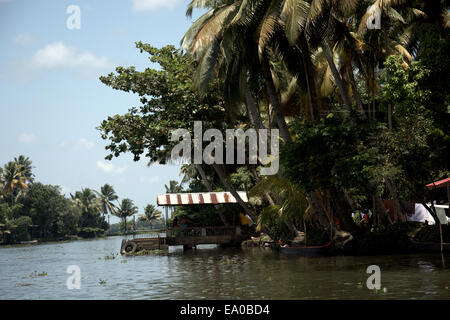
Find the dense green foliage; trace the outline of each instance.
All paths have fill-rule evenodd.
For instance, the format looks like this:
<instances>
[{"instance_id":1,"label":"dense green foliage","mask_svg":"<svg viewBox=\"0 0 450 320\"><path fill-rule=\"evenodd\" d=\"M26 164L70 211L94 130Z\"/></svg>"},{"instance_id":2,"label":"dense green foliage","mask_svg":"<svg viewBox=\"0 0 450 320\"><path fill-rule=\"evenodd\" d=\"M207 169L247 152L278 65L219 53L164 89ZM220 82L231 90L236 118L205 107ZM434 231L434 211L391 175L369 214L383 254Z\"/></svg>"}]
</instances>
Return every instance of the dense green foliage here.
<instances>
[{"instance_id":1,"label":"dense green foliage","mask_svg":"<svg viewBox=\"0 0 450 320\"><path fill-rule=\"evenodd\" d=\"M238 210L258 218L258 229L268 232L275 238L290 238L297 230L318 229L318 235L335 229L349 231L355 238L366 239L369 248L383 232L393 233L398 222L407 220L403 213L388 216L382 200L391 198L398 207L401 199L413 203L430 201L444 195L424 188L426 184L449 176L450 77L448 4L443 1L312 1L266 0L206 1L191 0L187 10L188 17L196 7L207 11L190 26L181 42L181 51L169 45L160 49L137 42L137 48L150 54L150 60L159 64L159 68L138 71L133 67L117 67L116 72L100 78L102 82L115 89L136 93L141 97L142 106L122 115L115 115L102 122L99 128L103 138L110 141L108 159L126 152L132 152L136 160L143 155L153 162L167 163L173 143L169 142L171 129L182 128L192 131L194 120L204 121L204 129L212 127L223 132L227 128L279 129L281 138L280 171L275 178L259 176L258 165L185 165L182 170L184 183L191 183L187 191L252 190L250 204L241 203ZM203 208L176 208L175 215L185 214L201 223L219 223L217 215L211 218ZM371 18L368 6L378 7L381 13L381 29L370 29L367 23ZM359 210L374 213L367 225L355 223L351 214ZM221 223L232 223L225 209L219 211ZM393 242L404 243L401 239L385 237ZM167 192L180 192L169 187Z\"/></svg>"},{"instance_id":2,"label":"dense green foliage","mask_svg":"<svg viewBox=\"0 0 450 320\"><path fill-rule=\"evenodd\" d=\"M8 163L0 170L0 239L2 243L16 243L33 239L48 240L64 239L79 236L87 238L104 235L109 228L105 215L110 214L118 215L125 223L125 218L138 212L130 200L125 198L122 202L126 204L120 207L112 202L119 200L112 186L105 184L99 192L86 188L76 192L69 200L62 194L60 186L46 185L34 181L34 176L32 172L32 162L27 158L21 156ZM153 220L157 220L160 218L155 216ZM126 228L121 230L126 232Z\"/></svg>"}]
</instances>

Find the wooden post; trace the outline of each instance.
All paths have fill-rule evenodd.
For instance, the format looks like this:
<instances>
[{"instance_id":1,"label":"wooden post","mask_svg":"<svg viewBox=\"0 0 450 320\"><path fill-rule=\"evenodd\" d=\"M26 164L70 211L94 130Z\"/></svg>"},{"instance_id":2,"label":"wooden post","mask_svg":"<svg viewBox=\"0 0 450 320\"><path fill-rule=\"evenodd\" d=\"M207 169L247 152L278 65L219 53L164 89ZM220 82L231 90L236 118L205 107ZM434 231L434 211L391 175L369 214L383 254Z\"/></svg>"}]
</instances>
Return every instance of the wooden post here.
<instances>
[{"instance_id":1,"label":"wooden post","mask_svg":"<svg viewBox=\"0 0 450 320\"><path fill-rule=\"evenodd\" d=\"M165 206L165 227L166 233L167 235L168 224L167 219L168 221L168 208L169 207Z\"/></svg>"}]
</instances>

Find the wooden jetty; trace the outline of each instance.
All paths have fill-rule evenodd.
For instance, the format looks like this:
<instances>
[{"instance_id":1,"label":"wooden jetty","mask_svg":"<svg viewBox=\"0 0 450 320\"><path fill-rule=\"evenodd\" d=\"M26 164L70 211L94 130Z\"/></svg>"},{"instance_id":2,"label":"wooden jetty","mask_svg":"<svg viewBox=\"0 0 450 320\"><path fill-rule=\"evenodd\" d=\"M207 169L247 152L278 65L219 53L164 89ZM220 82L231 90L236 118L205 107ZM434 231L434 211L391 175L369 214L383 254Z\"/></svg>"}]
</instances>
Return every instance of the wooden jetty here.
<instances>
[{"instance_id":1,"label":"wooden jetty","mask_svg":"<svg viewBox=\"0 0 450 320\"><path fill-rule=\"evenodd\" d=\"M164 218L166 227L165 236L161 237L134 238L129 240L124 239L120 250L122 254L127 254L142 250L164 249L170 246L182 246L187 249L202 244L217 244L238 245L248 237L242 234L240 226L214 226L204 227L182 226L175 228L169 228L167 224L168 218L169 208L176 206L203 205L215 206L219 204L227 204L238 203L237 199L229 192L199 192L197 193L168 193L157 196L157 205L165 207L165 216ZM244 191L237 191L237 194L243 202L248 202L248 194ZM217 210L212 210L212 212L217 212Z\"/></svg>"},{"instance_id":2,"label":"wooden jetty","mask_svg":"<svg viewBox=\"0 0 450 320\"><path fill-rule=\"evenodd\" d=\"M238 245L247 238L241 234L241 230L239 226L225 227L227 226L221 226L219 227L195 227L183 229L167 229L165 237L146 237L140 238L138 237L128 240L123 239L120 251L123 254L128 254L143 250L168 249L169 246L182 246L186 249L194 247L203 244L215 244Z\"/></svg>"}]
</instances>

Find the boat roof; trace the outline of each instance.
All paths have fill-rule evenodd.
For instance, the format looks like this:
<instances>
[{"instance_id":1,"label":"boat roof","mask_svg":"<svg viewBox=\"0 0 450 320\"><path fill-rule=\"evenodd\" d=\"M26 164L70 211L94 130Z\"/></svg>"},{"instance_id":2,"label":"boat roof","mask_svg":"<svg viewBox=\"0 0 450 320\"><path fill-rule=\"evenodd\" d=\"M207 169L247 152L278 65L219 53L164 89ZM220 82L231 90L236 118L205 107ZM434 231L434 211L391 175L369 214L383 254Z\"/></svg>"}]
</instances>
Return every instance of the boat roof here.
<instances>
[{"instance_id":1,"label":"boat roof","mask_svg":"<svg viewBox=\"0 0 450 320\"><path fill-rule=\"evenodd\" d=\"M162 194L157 196L157 204L160 206L170 206L187 205L210 204L217 204L238 203L237 199L229 192L200 192L198 193L170 193ZM248 196L246 191L237 191L240 197L244 202L248 202Z\"/></svg>"}]
</instances>

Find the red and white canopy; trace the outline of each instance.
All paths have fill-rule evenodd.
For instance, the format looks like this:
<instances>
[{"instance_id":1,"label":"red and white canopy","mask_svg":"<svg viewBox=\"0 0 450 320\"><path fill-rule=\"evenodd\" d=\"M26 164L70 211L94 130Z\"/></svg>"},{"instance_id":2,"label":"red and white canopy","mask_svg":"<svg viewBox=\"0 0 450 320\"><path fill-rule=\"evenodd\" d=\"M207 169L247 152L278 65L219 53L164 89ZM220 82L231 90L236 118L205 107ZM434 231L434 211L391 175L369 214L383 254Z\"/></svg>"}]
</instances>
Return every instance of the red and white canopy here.
<instances>
[{"instance_id":1,"label":"red and white canopy","mask_svg":"<svg viewBox=\"0 0 450 320\"><path fill-rule=\"evenodd\" d=\"M428 184L424 187L431 189L432 188L437 188L441 187L450 186L450 178L448 178Z\"/></svg>"},{"instance_id":2,"label":"red and white canopy","mask_svg":"<svg viewBox=\"0 0 450 320\"><path fill-rule=\"evenodd\" d=\"M174 206L183 205L206 204L218 204L233 203L237 203L236 198L229 192L207 192L203 193L174 193L158 195L157 198L157 204L160 206ZM244 202L248 202L247 192L243 191L236 191Z\"/></svg>"}]
</instances>

